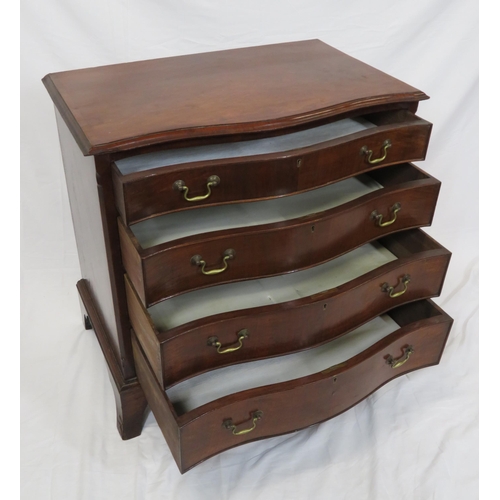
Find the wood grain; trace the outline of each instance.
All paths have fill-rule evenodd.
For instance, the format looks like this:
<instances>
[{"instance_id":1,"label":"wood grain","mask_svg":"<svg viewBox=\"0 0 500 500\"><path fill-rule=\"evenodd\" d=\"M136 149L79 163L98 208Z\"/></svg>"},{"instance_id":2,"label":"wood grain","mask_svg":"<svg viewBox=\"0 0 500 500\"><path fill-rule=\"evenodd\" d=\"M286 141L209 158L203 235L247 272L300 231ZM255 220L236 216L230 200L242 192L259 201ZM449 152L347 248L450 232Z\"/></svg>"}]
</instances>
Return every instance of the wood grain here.
<instances>
[{"instance_id":1,"label":"wood grain","mask_svg":"<svg viewBox=\"0 0 500 500\"><path fill-rule=\"evenodd\" d=\"M173 405L167 397L152 372L149 364L136 338L132 334L132 341L135 363L140 383L146 395L150 407L156 419L179 469L182 469L180 445L180 433L177 421L177 417Z\"/></svg>"},{"instance_id":2,"label":"wood grain","mask_svg":"<svg viewBox=\"0 0 500 500\"><path fill-rule=\"evenodd\" d=\"M317 40L304 41L166 58L49 74L42 80L85 155L116 151L185 138L252 132L258 130L273 130L332 116L353 109L395 102L414 102L428 98L424 93Z\"/></svg>"},{"instance_id":3,"label":"wood grain","mask_svg":"<svg viewBox=\"0 0 500 500\"><path fill-rule=\"evenodd\" d=\"M177 211L238 202L260 200L299 193L329 184L368 171L394 164L425 159L432 125L407 111L383 113L386 118L379 117L380 126L308 147L285 152L226 159L202 161L179 165L174 165L122 175L116 166L113 167L113 179L118 208L125 223L129 225L151 217ZM221 180L221 184L214 188L209 198L198 202L187 202L179 191L173 189L173 184L178 180L183 180L193 194L204 194L207 179L212 175L217 175ZM365 146L377 154L386 139L392 141L385 161L371 166L359 151Z\"/></svg>"},{"instance_id":4,"label":"wood grain","mask_svg":"<svg viewBox=\"0 0 500 500\"><path fill-rule=\"evenodd\" d=\"M373 176L389 186L327 211L283 222L226 230L191 236L145 249L141 248L131 230L119 220L120 236L125 269L144 304L148 307L162 300L187 291L232 282L276 275L307 268L332 259L377 238L406 229L431 225L440 186L440 182L412 165L405 168L392 167L389 173ZM228 248L236 249L236 257L229 262L228 269L219 275L204 276L198 267L191 265L191 257L199 253L209 263L220 263L223 251ZM387 220L391 218L390 208L397 202L401 203L402 208L395 223L384 228L379 227L370 216L375 209ZM392 183L390 173L398 176L399 184ZM264 254L266 259L255 257Z\"/></svg>"},{"instance_id":5,"label":"wood grain","mask_svg":"<svg viewBox=\"0 0 500 500\"><path fill-rule=\"evenodd\" d=\"M117 313L117 290L113 268L117 265L122 268L118 238L113 241L110 234L110 225L114 225L117 231L116 214L112 199L107 202L103 193L106 188L106 176L98 174L94 158L84 158L79 151L59 113L56 110L56 115L66 180L82 278L86 279L109 338L109 342L113 347L125 378L131 378L135 376L131 351L128 356L122 355L125 351L121 319L121 315ZM113 259L113 242L114 244L114 253L118 252L118 260L114 266L109 266ZM107 218L106 209L112 208L111 218ZM111 203L111 207L105 207L105 203ZM107 187L113 189L108 181ZM126 331L130 328L127 324Z\"/></svg>"},{"instance_id":6,"label":"wood grain","mask_svg":"<svg viewBox=\"0 0 500 500\"><path fill-rule=\"evenodd\" d=\"M130 303L131 323L147 353L149 344L160 342L160 367L157 352L152 352L150 360L160 383L167 387L192 376L220 367L306 349L345 334L367 321L401 304L439 295L444 281L451 254L419 229L385 237L379 241L392 250L398 259L333 289L293 301L223 313L193 321L164 332L157 330L151 322L147 323L141 320L147 313L131 286L128 294ZM241 349L226 355L221 355L206 343L209 337L216 336L223 345L233 345L236 333L245 328L251 333ZM411 281L405 294L397 298L391 298L380 290L384 281L396 286L404 274L411 275ZM413 233L413 238L407 237L407 233Z\"/></svg>"},{"instance_id":7,"label":"wood grain","mask_svg":"<svg viewBox=\"0 0 500 500\"><path fill-rule=\"evenodd\" d=\"M167 396L155 379L139 344L135 344L134 354L138 364L138 374L149 400L154 401L153 411L182 473L204 460L223 451L248 442L295 431L331 418L347 410L391 380L408 372L439 363L453 320L429 300L423 308L419 303L406 305L404 311L394 314L393 318L402 324L401 328L349 360L319 373L282 383L264 386L229 395L206 404L182 415L177 415ZM263 414L255 429L247 434L235 436L221 424L229 417L236 423L248 421L250 413L259 409ZM403 348L412 345L415 351L404 365L395 370L387 364L387 357L400 358ZM412 318L410 322L404 319L408 313Z\"/></svg>"},{"instance_id":8,"label":"wood grain","mask_svg":"<svg viewBox=\"0 0 500 500\"><path fill-rule=\"evenodd\" d=\"M181 472L224 450L243 443L300 429L341 413L396 376L438 362L453 320L432 303L419 299L440 295L451 253L421 231L413 228L431 224L440 183L415 167L403 162L425 159L432 125L415 116L419 101L428 97L422 92L317 40L305 41L167 58L50 74L42 79L56 107L67 182L83 279L76 284L109 368L117 406L118 428L124 440L140 434L149 403ZM341 286L294 301L203 318L164 332L157 330L144 306L207 285L194 267L184 265L196 253L215 263L223 248L237 248L237 258L231 261L228 273L219 275L211 284L269 276L313 266L377 238L398 259ZM218 367L304 350L342 335L387 310L402 328L340 366L307 377L234 394L179 415L163 389L180 381ZM368 171L385 189L331 210L292 221L250 229L242 228L201 235L143 250L126 225L162 214L211 205L261 200L304 192ZM284 153L160 167L150 171L123 176L113 163L123 158L170 149L257 139L286 134L346 118L364 116L378 127L321 144ZM187 203L171 185L182 178L194 195L203 193L208 175L220 175L221 183L210 198L196 205ZM206 340L215 334L224 346L234 343L235 333L246 327L251 332L242 349L223 357ZM243 426L257 408L265 413L253 432L237 438L221 425L226 417ZM387 217L395 200L404 205L395 225L380 229L365 216L375 209ZM412 275L407 293L392 300L380 287L385 281L395 286L404 274ZM392 142L387 159L373 166L359 150L365 146L377 155L386 138ZM398 357L411 342L416 352L397 372L386 364L387 355Z\"/></svg>"}]
</instances>

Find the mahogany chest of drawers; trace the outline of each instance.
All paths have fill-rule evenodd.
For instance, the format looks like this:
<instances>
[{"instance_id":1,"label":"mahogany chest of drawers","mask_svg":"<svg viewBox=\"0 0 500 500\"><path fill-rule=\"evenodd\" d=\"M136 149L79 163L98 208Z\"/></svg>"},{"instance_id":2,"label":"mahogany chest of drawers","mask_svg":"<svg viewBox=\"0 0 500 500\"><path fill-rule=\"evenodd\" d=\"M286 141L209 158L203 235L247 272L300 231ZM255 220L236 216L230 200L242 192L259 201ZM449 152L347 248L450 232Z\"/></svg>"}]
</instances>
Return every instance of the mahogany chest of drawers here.
<instances>
[{"instance_id":1,"label":"mahogany chest of drawers","mask_svg":"<svg viewBox=\"0 0 500 500\"><path fill-rule=\"evenodd\" d=\"M425 159L432 125L414 113L426 94L316 40L306 41L177 57L50 74L43 81L54 102L82 274L78 286L86 327L95 331L107 362L116 396L119 430L124 440L140 435L147 406L152 410L181 472L216 454L246 442L295 431L339 415L400 374L439 363L453 320L429 299L440 295L451 253L420 229L431 224L441 183L410 162Z\"/></svg>"}]
</instances>

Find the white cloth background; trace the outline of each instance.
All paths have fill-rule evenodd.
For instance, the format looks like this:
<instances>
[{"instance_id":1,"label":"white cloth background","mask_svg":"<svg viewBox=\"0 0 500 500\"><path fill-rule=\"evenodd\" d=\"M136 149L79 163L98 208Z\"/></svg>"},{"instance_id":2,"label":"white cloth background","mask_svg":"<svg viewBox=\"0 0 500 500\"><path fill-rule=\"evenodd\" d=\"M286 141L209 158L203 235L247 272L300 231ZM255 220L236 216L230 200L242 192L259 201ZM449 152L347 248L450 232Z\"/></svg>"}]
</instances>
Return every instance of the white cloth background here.
<instances>
[{"instance_id":1,"label":"white cloth background","mask_svg":"<svg viewBox=\"0 0 500 500\"><path fill-rule=\"evenodd\" d=\"M95 0L24 0L22 7L22 206L22 393L22 496L23 500L234 499L328 499L469 500L477 498L478 308L478 126L478 32L477 3L472 0L353 0L345 3L328 0L249 1ZM420 166L443 182L433 226L426 231L454 253L441 297L435 300L456 320L440 365L412 373L388 384L359 405L333 420L300 432L239 447L207 461L181 477L152 415L140 437L123 443L115 428L114 398L100 349L93 333L83 330L75 285L80 276L52 103L40 80L46 73L114 63L313 38L317 38L424 91L432 98L420 104L418 114L434 124L427 160Z\"/></svg>"}]
</instances>

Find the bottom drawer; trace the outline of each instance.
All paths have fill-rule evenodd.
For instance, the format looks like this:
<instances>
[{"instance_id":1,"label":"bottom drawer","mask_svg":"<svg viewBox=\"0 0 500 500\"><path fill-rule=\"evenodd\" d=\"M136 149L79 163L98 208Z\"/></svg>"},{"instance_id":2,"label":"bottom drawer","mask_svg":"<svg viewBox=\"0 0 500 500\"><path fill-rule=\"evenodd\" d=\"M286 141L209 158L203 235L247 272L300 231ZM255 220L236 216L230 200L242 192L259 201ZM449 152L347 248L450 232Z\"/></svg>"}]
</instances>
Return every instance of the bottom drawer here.
<instances>
[{"instance_id":1,"label":"bottom drawer","mask_svg":"<svg viewBox=\"0 0 500 500\"><path fill-rule=\"evenodd\" d=\"M134 335L134 353L138 377L147 399L182 474L202 461L227 449L252 441L295 431L334 417L358 403L387 382L401 375L439 362L453 320L429 299L398 307L342 337L315 349L271 359L224 368L188 380L165 392L158 382Z\"/></svg>"}]
</instances>

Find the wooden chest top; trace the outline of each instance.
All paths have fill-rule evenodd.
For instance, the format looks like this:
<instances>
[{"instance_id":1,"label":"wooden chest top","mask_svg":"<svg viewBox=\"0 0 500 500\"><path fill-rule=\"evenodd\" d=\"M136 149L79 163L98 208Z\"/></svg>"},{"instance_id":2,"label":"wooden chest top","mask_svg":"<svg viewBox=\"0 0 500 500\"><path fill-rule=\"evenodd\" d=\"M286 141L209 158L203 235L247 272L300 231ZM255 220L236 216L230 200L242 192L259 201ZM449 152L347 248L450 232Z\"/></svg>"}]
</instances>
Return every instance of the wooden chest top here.
<instances>
[{"instance_id":1,"label":"wooden chest top","mask_svg":"<svg viewBox=\"0 0 500 500\"><path fill-rule=\"evenodd\" d=\"M113 152L181 139L219 136L276 130L366 107L401 102L411 102L428 99L424 93L317 40L303 41L135 62L49 74L42 80L85 156Z\"/></svg>"}]
</instances>

